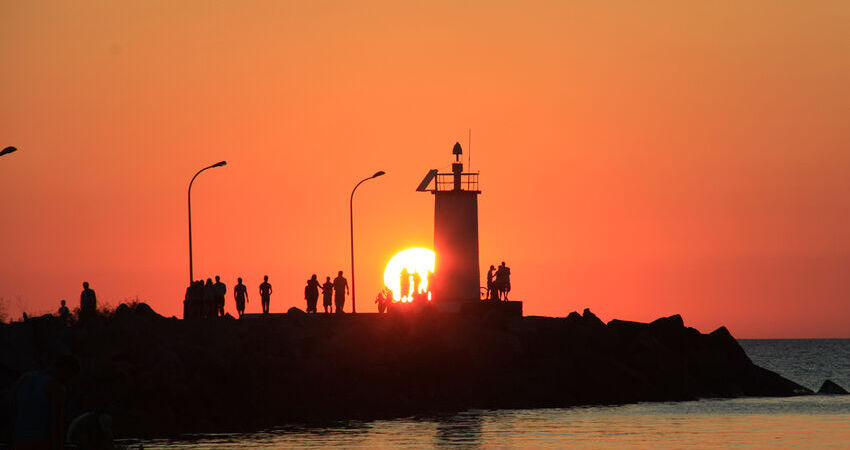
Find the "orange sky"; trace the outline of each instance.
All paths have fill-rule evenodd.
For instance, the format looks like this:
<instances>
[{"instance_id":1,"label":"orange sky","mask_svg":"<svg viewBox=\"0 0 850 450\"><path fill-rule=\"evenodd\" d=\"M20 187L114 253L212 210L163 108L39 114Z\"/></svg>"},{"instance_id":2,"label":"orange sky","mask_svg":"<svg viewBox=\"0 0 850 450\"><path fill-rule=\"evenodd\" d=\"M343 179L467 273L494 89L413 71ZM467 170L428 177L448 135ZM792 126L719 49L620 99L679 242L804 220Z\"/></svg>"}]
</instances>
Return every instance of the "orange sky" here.
<instances>
[{"instance_id":1,"label":"orange sky","mask_svg":"<svg viewBox=\"0 0 850 450\"><path fill-rule=\"evenodd\" d=\"M648 320L677 312L703 332L725 324L737 337L850 337L850 2L784 2L266 2L4 2L0 2L0 146L16 145L21 151L0 158L0 297L8 315L54 311L62 297L77 306L81 281L90 281L101 303L139 297L165 315L180 315L187 274L186 188L191 175L203 166L226 158L229 166L204 172L193 188L195 276L222 275L229 286L241 275L254 292L265 273L275 287L272 311L303 305L303 284L309 275L348 271L348 194L358 179L384 169L389 175L360 186L356 202L359 311L372 311L386 261L399 249L432 245L432 195L413 191L428 169L448 167L452 145L473 130L472 169L481 171L480 219L482 267L505 259L512 268L513 298L525 300L525 314L562 316L588 306L604 319ZM254 296L248 312L260 310Z\"/></svg>"}]
</instances>

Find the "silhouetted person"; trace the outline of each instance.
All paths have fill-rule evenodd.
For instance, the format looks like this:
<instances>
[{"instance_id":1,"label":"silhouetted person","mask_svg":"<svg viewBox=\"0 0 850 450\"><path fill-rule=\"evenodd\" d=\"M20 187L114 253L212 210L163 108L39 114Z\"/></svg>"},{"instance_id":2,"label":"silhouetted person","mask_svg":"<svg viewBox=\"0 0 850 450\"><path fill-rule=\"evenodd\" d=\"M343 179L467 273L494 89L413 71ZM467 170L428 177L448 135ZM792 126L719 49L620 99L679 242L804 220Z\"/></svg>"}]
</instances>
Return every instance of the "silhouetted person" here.
<instances>
[{"instance_id":1,"label":"silhouetted person","mask_svg":"<svg viewBox=\"0 0 850 450\"><path fill-rule=\"evenodd\" d=\"M83 290L80 297L80 313L79 313L81 321L86 320L96 315L97 304L95 291L89 288L89 282L83 282Z\"/></svg>"},{"instance_id":2,"label":"silhouetted person","mask_svg":"<svg viewBox=\"0 0 850 450\"><path fill-rule=\"evenodd\" d=\"M307 302L307 313L317 313L317 305L319 294L319 290L320 284L317 279L317 275L313 274L311 278L307 280L307 284L305 287L305 298Z\"/></svg>"},{"instance_id":3,"label":"silhouetted person","mask_svg":"<svg viewBox=\"0 0 850 450\"><path fill-rule=\"evenodd\" d=\"M268 275L265 274L263 284L262 282L259 287L259 291L261 298L263 314L269 313L270 297L272 293L272 287L270 283L268 283Z\"/></svg>"},{"instance_id":4,"label":"silhouetted person","mask_svg":"<svg viewBox=\"0 0 850 450\"><path fill-rule=\"evenodd\" d=\"M496 282L497 288L499 292L499 298L506 301L508 300L508 294L511 290L510 279L510 269L506 265L506 264L503 260L496 273Z\"/></svg>"},{"instance_id":5,"label":"silhouetted person","mask_svg":"<svg viewBox=\"0 0 850 450\"><path fill-rule=\"evenodd\" d=\"M393 306L394 302L394 297L393 291L387 288L386 289L385 303L387 312L388 314L390 310Z\"/></svg>"},{"instance_id":6,"label":"silhouetted person","mask_svg":"<svg viewBox=\"0 0 850 450\"><path fill-rule=\"evenodd\" d=\"M184 297L184 312L183 316L185 320L189 318L194 317L193 312L192 295L195 287L195 283L193 280L186 289Z\"/></svg>"},{"instance_id":7,"label":"silhouetted person","mask_svg":"<svg viewBox=\"0 0 850 450\"><path fill-rule=\"evenodd\" d=\"M400 275L400 298L409 297L410 292L410 274L407 269L408 268L403 268Z\"/></svg>"},{"instance_id":8,"label":"silhouetted person","mask_svg":"<svg viewBox=\"0 0 850 450\"><path fill-rule=\"evenodd\" d=\"M242 279L241 277L237 279L237 284L234 288L234 295L238 316L241 318L244 313L245 305L248 300L247 287L242 283Z\"/></svg>"},{"instance_id":9,"label":"silhouetted person","mask_svg":"<svg viewBox=\"0 0 850 450\"><path fill-rule=\"evenodd\" d=\"M203 295L203 317L213 317L216 315L217 303L217 290L210 277L208 278L204 286Z\"/></svg>"},{"instance_id":10,"label":"silhouetted person","mask_svg":"<svg viewBox=\"0 0 850 450\"><path fill-rule=\"evenodd\" d=\"M334 285L331 281L329 276L328 276L325 283L321 285L322 289L323 301L324 312L327 313L332 312L332 304Z\"/></svg>"},{"instance_id":11,"label":"silhouetted person","mask_svg":"<svg viewBox=\"0 0 850 450\"><path fill-rule=\"evenodd\" d=\"M347 280L343 276L343 271L339 271L337 276L334 280L333 284L334 286L335 296L334 300L335 304L335 313L343 313L343 309L345 301L345 295L349 290Z\"/></svg>"},{"instance_id":12,"label":"silhouetted person","mask_svg":"<svg viewBox=\"0 0 850 450\"><path fill-rule=\"evenodd\" d=\"M226 285L220 281L220 276L217 275L215 278L216 281L214 285L216 289L216 315L223 317L224 315L224 309L225 299L227 291Z\"/></svg>"},{"instance_id":13,"label":"silhouetted person","mask_svg":"<svg viewBox=\"0 0 850 450\"><path fill-rule=\"evenodd\" d=\"M376 298L375 302L377 305L379 314L381 314L385 312L387 306L386 302L385 293L383 289L382 291L380 291Z\"/></svg>"},{"instance_id":14,"label":"silhouetted person","mask_svg":"<svg viewBox=\"0 0 850 450\"><path fill-rule=\"evenodd\" d=\"M203 280L197 280L192 283L190 297L191 308L190 309L192 314L191 317L196 318L201 318L204 314L204 305L203 301L204 293L204 284Z\"/></svg>"},{"instance_id":15,"label":"silhouetted person","mask_svg":"<svg viewBox=\"0 0 850 450\"><path fill-rule=\"evenodd\" d=\"M421 276L418 272L414 271L412 275L411 274L413 285L413 291L414 295L416 295L420 293Z\"/></svg>"},{"instance_id":16,"label":"silhouetted person","mask_svg":"<svg viewBox=\"0 0 850 450\"><path fill-rule=\"evenodd\" d=\"M66 322L69 320L70 316L70 312L67 306L66 307L66 302L64 299L60 301L60 305L61 305L57 312L59 317L64 321Z\"/></svg>"},{"instance_id":17,"label":"silhouetted person","mask_svg":"<svg viewBox=\"0 0 850 450\"><path fill-rule=\"evenodd\" d=\"M64 429L64 412L67 382L79 372L79 364L73 356L66 355L58 358L46 371L34 371L23 374L12 389L11 396L11 416L12 448L27 449L64 449L65 434Z\"/></svg>"},{"instance_id":18,"label":"silhouetted person","mask_svg":"<svg viewBox=\"0 0 850 450\"><path fill-rule=\"evenodd\" d=\"M497 294L494 279L494 273L496 269L493 265L490 265L489 269L487 273L487 283L486 298L489 300L493 300L497 299Z\"/></svg>"},{"instance_id":19,"label":"silhouetted person","mask_svg":"<svg viewBox=\"0 0 850 450\"><path fill-rule=\"evenodd\" d=\"M434 291L434 272L429 270L426 274L426 281L427 285L426 290L426 295Z\"/></svg>"}]
</instances>

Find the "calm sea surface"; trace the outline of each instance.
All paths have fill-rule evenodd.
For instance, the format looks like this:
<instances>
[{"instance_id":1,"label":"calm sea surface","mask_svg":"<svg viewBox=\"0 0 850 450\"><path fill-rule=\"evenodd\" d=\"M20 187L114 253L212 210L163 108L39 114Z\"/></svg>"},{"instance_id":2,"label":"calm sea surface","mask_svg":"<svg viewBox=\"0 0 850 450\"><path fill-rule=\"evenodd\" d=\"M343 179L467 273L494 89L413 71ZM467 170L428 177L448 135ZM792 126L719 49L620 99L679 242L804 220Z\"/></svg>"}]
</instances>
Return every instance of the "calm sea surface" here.
<instances>
[{"instance_id":1,"label":"calm sea surface","mask_svg":"<svg viewBox=\"0 0 850 450\"><path fill-rule=\"evenodd\" d=\"M559 409L472 411L452 415L367 422L354 422L327 428L289 427L248 434L201 435L179 440L152 440L123 442L135 447L141 444L145 448L310 448L334 446L365 448L479 447L484 448L524 448L555 447L698 448L727 447L760 448L771 447L850 448L850 396L807 396L784 399L760 398L724 400L706 400L676 403L650 403L612 407L586 407ZM838 340L742 340L741 343L754 362L814 390L828 378L850 390L850 339Z\"/></svg>"}]
</instances>

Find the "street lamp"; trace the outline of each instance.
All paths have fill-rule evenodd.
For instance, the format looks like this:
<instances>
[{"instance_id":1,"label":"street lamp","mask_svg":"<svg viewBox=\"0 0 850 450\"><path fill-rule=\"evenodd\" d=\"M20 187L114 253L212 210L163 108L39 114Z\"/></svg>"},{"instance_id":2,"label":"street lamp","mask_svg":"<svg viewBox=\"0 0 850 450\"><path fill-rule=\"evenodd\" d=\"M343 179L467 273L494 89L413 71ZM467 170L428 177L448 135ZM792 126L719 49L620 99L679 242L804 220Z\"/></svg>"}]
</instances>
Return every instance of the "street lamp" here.
<instances>
[{"instance_id":1,"label":"street lamp","mask_svg":"<svg viewBox=\"0 0 850 450\"><path fill-rule=\"evenodd\" d=\"M7 154L12 153L18 150L16 147L10 146L9 146L0 151L0 156L6 155Z\"/></svg>"},{"instance_id":2,"label":"street lamp","mask_svg":"<svg viewBox=\"0 0 850 450\"><path fill-rule=\"evenodd\" d=\"M190 286L194 280L193 273L192 241L192 236L191 193L192 185L198 175L208 169L218 167L225 166L227 161L222 161L206 167L198 171L192 178L189 185L188 194L188 214L189 222L188 220L189 228L189 255L190 283Z\"/></svg>"},{"instance_id":3,"label":"street lamp","mask_svg":"<svg viewBox=\"0 0 850 450\"><path fill-rule=\"evenodd\" d=\"M350 228L351 250L351 277L352 281L351 285L352 305L352 313L356 313L355 281L354 264L354 244L353 221L353 199L356 189L364 182L377 177L384 175L385 171L378 171L373 175L358 182L352 191L350 199Z\"/></svg>"}]
</instances>

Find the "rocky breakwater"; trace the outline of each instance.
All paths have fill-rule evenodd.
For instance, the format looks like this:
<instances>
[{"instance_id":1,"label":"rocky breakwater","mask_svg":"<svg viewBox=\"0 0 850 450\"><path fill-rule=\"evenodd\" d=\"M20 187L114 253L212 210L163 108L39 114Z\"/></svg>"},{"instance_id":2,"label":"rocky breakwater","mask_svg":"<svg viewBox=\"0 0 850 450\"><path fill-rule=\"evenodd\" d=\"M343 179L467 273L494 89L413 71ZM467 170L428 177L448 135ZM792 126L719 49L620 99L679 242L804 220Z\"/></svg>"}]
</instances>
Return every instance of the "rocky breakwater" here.
<instances>
[{"instance_id":1,"label":"rocky breakwater","mask_svg":"<svg viewBox=\"0 0 850 450\"><path fill-rule=\"evenodd\" d=\"M306 315L296 309L281 317L250 320L223 319L186 321L161 317L144 304L120 306L110 317L101 317L83 326L68 326L56 317L46 317L0 326L0 388L4 401L19 374L39 367L54 353L72 353L80 361L81 371L69 384L68 416L97 409L112 414L116 436L146 436L248 430L291 423L317 423L339 420L395 417L478 408L527 408L748 396L787 396L812 393L807 389L753 363L725 327L706 334L685 326L679 315L644 323L615 320L605 324L588 310L561 318L535 317L503 317L496 311L480 316L445 315L434 313L375 315Z\"/></svg>"}]
</instances>

